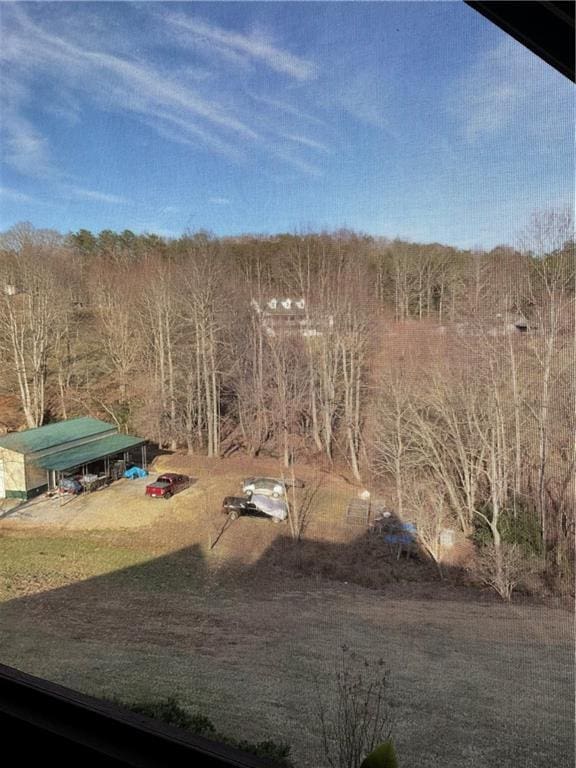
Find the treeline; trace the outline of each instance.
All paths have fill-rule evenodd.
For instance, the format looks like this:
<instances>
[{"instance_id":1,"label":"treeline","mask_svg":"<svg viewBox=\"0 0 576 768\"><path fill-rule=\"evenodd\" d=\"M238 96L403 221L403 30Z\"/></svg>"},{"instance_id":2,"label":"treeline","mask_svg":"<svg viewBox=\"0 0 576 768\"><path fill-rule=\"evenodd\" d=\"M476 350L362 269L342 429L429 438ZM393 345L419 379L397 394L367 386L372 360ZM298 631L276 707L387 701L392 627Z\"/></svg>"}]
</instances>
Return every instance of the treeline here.
<instances>
[{"instance_id":1,"label":"treeline","mask_svg":"<svg viewBox=\"0 0 576 768\"><path fill-rule=\"evenodd\" d=\"M104 231L97 235L84 230L66 236L21 224L1 236L0 352L3 364L0 385L5 394L17 394L24 427L85 413L101 415L164 446L217 456L240 450L255 456L265 451L280 456L285 464L310 458L346 463L356 480L378 477L392 484L399 513L422 517L420 529L429 531L430 551L434 556L439 528L454 519L465 534L484 529L498 552L504 551L507 537L564 567L570 558L574 497L574 241L570 214L550 211L534 215L517 249L504 246L485 252L375 238L348 232L262 237L218 238L202 231L170 241L151 235ZM321 329L317 335L268 333L254 302L262 308L271 297L304 298L307 327Z\"/></svg>"}]
</instances>

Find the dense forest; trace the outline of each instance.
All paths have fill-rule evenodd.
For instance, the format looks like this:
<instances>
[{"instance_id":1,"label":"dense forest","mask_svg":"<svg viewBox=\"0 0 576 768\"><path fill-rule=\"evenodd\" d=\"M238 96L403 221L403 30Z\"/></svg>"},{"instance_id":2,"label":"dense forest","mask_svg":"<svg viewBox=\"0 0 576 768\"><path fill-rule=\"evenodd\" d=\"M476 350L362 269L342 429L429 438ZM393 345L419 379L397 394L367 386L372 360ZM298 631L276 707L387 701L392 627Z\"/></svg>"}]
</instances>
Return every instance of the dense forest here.
<instances>
[{"instance_id":1,"label":"dense forest","mask_svg":"<svg viewBox=\"0 0 576 768\"><path fill-rule=\"evenodd\" d=\"M358 482L388 484L399 515L415 519L433 557L440 528L450 523L464 534L483 537L504 592L521 558L537 558L552 576L566 583L573 569L575 436L575 256L572 217L566 210L534 213L514 248L503 246L484 251L377 238L346 231L265 236L219 237L201 231L173 240L125 231L79 232L66 235L21 224L0 237L0 388L3 428L35 427L52 420L88 414L114 421L121 430L140 434L165 447L223 457L235 451L279 456L286 467L304 460L344 466ZM299 328L315 329L313 333L282 329L272 334L263 321L262 310L272 298L299 300L304 316Z\"/></svg>"}]
</instances>

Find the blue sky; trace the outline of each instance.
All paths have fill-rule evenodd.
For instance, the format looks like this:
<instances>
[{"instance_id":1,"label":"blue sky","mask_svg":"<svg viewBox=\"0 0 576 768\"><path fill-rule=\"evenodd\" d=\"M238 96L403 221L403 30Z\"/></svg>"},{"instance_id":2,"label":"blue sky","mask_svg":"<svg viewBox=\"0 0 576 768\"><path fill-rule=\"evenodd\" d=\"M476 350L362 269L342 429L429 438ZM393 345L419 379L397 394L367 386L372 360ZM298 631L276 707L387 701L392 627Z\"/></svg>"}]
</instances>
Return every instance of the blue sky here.
<instances>
[{"instance_id":1,"label":"blue sky","mask_svg":"<svg viewBox=\"0 0 576 768\"><path fill-rule=\"evenodd\" d=\"M144 231L177 237L185 230L209 229L218 235L304 231L345 227L376 235L488 248L500 243L512 243L535 209L574 205L573 88L569 81L461 2L314 2L0 3L0 149L0 230L22 221L67 232L81 228Z\"/></svg>"}]
</instances>

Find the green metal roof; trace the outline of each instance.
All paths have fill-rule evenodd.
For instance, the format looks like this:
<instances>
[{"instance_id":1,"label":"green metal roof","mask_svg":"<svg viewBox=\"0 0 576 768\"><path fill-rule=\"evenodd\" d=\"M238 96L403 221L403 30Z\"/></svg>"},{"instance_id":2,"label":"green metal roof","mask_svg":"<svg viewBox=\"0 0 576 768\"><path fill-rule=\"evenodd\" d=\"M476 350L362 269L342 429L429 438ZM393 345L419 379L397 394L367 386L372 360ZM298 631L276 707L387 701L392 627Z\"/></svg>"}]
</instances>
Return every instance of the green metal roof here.
<instances>
[{"instance_id":1,"label":"green metal roof","mask_svg":"<svg viewBox=\"0 0 576 768\"><path fill-rule=\"evenodd\" d=\"M60 471L82 466L96 460L116 454L145 443L144 439L132 436L120 434L114 434L71 449L48 455L37 460L36 465L44 469Z\"/></svg>"},{"instance_id":2,"label":"green metal roof","mask_svg":"<svg viewBox=\"0 0 576 768\"><path fill-rule=\"evenodd\" d=\"M100 420L88 417L82 417L63 421L24 431L11 433L0 437L0 448L26 454L34 453L52 448L85 438L96 437L98 434L117 429L112 425Z\"/></svg>"}]
</instances>

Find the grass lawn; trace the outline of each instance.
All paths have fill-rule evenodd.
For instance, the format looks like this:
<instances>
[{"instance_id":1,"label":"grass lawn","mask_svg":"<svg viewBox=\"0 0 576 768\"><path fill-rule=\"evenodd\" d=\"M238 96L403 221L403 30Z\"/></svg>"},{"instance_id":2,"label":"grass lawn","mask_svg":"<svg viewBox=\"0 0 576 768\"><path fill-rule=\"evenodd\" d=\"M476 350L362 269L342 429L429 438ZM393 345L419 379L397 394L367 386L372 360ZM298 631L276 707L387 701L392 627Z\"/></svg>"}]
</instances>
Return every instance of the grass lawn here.
<instances>
[{"instance_id":1,"label":"grass lawn","mask_svg":"<svg viewBox=\"0 0 576 768\"><path fill-rule=\"evenodd\" d=\"M256 472L240 462L197 462L192 473L186 456L158 469L188 472L198 478L192 488L167 502L146 500L137 484L124 483L96 494L80 508L70 504L53 521L32 517L0 521L0 658L2 662L93 695L132 700L175 696L187 709L208 715L219 731L235 739L289 741L298 767L324 766L319 753L314 678L329 697L342 644L371 658L383 658L391 673L391 695L396 722L394 733L402 766L456 768L572 766L574 762L574 690L572 614L562 608L518 602L507 606L492 595L438 580L436 571L416 562L390 560L372 537L348 541L340 524L347 500L354 490L335 477L321 486L316 497L316 513L303 542L296 547L287 535L287 527L247 516L226 527L219 505L223 495L237 492L241 478Z\"/></svg>"},{"instance_id":2,"label":"grass lawn","mask_svg":"<svg viewBox=\"0 0 576 768\"><path fill-rule=\"evenodd\" d=\"M0 537L0 600L4 601L31 594L72 584L90 577L114 572L121 568L133 566L150 558L148 553L106 544L81 537L43 536L35 533L29 536L16 536L6 535Z\"/></svg>"},{"instance_id":3,"label":"grass lawn","mask_svg":"<svg viewBox=\"0 0 576 768\"><path fill-rule=\"evenodd\" d=\"M571 616L561 609L453 599L426 599L426 592L403 595L400 589L385 592L304 577L264 580L261 571L249 567L232 575L206 558L198 548L188 547L159 555L134 547L111 545L93 533L71 537L4 535L0 540L0 570L4 601L0 609L0 645L5 663L92 694L130 699L175 696L187 707L207 714L221 731L237 738L289 740L299 766L319 766L312 675L317 676L324 690L329 692L342 643L373 658L382 656L391 670L396 739L403 766L410 766L568 766L573 764L573 681Z\"/></svg>"}]
</instances>

